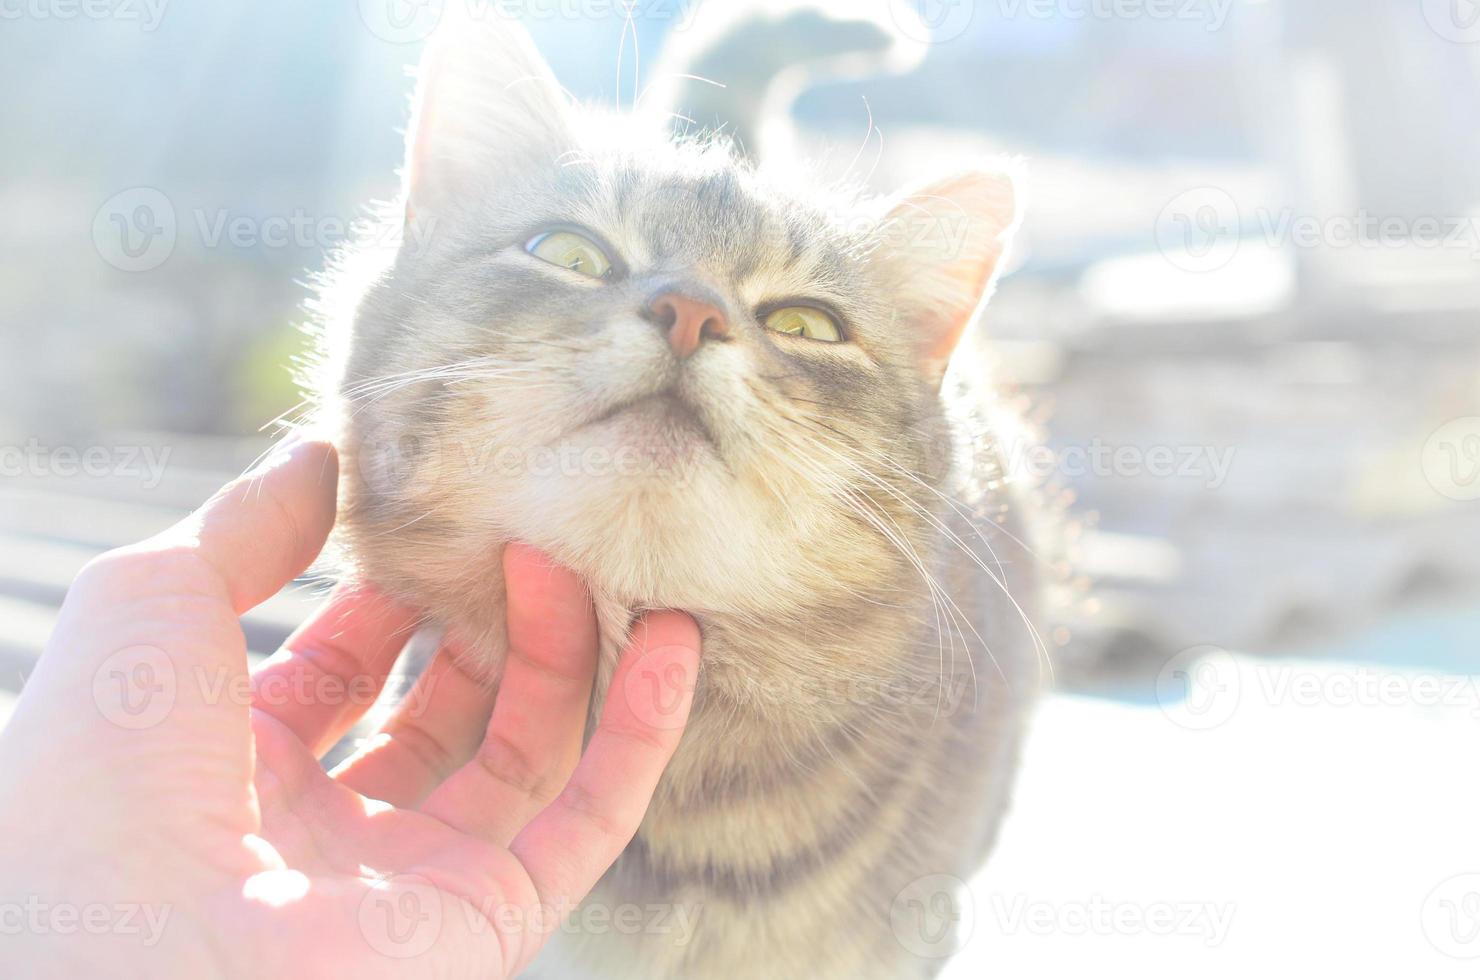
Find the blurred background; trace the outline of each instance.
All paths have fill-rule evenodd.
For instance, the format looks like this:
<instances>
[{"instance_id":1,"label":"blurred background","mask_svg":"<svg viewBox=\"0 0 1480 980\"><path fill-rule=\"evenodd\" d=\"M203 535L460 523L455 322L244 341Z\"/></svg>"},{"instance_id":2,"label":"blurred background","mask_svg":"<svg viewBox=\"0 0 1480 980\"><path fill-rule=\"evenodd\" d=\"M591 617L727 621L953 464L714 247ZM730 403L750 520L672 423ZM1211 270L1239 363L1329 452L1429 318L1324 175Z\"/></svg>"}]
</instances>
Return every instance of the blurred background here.
<instances>
[{"instance_id":1,"label":"blurred background","mask_svg":"<svg viewBox=\"0 0 1480 980\"><path fill-rule=\"evenodd\" d=\"M1060 573L1070 593L1055 633L1058 691L1039 711L1013 818L989 867L971 885L954 975L1246 976L1252 971L1471 977L1480 954L1480 350L1480 2L1448 0L859 0L822 17L731 1L725 17L788 17L787 76L764 146L842 162L880 191L1006 152L1028 161L1028 212L1018 249L987 317L985 356L1044 431L1049 448L1007 445L1009 470L1067 503L1076 534ZM184 2L180 0L0 1L0 310L0 716L24 683L70 578L90 554L159 530L247 464L267 442L262 428L298 402L287 366L303 349L305 283L375 201L394 197L409 92L405 74L445 4L439 0ZM527 0L513 4L568 89L583 99L628 104L676 44L700 43L718 0ZM252 649L270 651L313 601L299 590L281 595L245 621ZM777 65L715 55L704 70L736 92L758 91ZM870 62L808 58L851 30L876 31L885 54Z\"/></svg>"}]
</instances>

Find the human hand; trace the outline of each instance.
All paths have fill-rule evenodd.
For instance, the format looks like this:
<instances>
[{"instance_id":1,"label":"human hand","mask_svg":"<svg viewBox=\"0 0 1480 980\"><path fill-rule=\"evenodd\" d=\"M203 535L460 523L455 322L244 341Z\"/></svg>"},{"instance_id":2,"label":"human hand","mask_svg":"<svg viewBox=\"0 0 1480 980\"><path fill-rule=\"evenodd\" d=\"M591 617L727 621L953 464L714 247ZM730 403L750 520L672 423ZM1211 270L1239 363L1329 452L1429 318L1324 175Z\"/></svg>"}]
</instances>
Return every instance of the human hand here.
<instances>
[{"instance_id":1,"label":"human hand","mask_svg":"<svg viewBox=\"0 0 1480 980\"><path fill-rule=\"evenodd\" d=\"M6 973L17 976L506 977L526 966L556 926L549 912L571 910L630 841L683 730L698 662L698 626L681 612L646 615L619 662L597 728L581 753L598 643L589 598L577 578L525 547L505 551L510 653L497 698L442 650L373 746L328 775L316 761L362 714L367 699L345 697L352 684L382 685L416 616L369 591L342 590L250 677L239 615L276 593L316 557L334 521L337 456L325 443L302 443L227 487L189 518L154 539L101 556L80 573L0 743L0 901ZM652 685L624 682L657 658L665 678L684 677L676 705Z\"/></svg>"}]
</instances>

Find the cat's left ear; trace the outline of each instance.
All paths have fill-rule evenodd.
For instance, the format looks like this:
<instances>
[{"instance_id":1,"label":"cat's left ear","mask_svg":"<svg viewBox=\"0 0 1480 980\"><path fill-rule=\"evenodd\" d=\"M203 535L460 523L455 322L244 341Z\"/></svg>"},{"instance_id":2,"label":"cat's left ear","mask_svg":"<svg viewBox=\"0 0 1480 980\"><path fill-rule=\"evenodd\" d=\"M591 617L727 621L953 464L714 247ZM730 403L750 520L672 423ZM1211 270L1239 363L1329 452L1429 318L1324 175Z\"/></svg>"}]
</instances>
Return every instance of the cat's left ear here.
<instances>
[{"instance_id":1,"label":"cat's left ear","mask_svg":"<svg viewBox=\"0 0 1480 980\"><path fill-rule=\"evenodd\" d=\"M874 252L873 260L890 285L902 327L911 333L924 374L937 384L970 323L992 293L1008 245L1019 220L1016 180L1012 172L966 172L909 190L890 200L879 227L884 244Z\"/></svg>"},{"instance_id":2,"label":"cat's left ear","mask_svg":"<svg viewBox=\"0 0 1480 980\"><path fill-rule=\"evenodd\" d=\"M480 196L491 185L523 170L556 168L559 156L573 146L570 102L523 27L493 4L469 2L448 4L438 28L429 40L418 71L419 80L407 142L403 185L408 219L424 219Z\"/></svg>"}]
</instances>

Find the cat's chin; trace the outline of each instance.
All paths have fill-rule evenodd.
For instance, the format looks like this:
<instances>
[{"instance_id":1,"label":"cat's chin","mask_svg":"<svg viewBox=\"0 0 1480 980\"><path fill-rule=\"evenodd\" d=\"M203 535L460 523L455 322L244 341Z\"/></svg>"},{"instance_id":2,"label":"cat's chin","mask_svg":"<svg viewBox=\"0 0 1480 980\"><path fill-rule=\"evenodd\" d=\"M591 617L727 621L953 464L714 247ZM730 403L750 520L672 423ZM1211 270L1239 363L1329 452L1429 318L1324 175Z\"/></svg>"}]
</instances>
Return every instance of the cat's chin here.
<instances>
[{"instance_id":1,"label":"cat's chin","mask_svg":"<svg viewBox=\"0 0 1480 980\"><path fill-rule=\"evenodd\" d=\"M548 454L560 459L559 476L565 485L564 492L586 497L595 490L619 503L626 495L637 494L646 498L667 488L680 490L706 471L724 469L716 441L705 421L690 406L671 394L654 394L619 405L568 433Z\"/></svg>"},{"instance_id":2,"label":"cat's chin","mask_svg":"<svg viewBox=\"0 0 1480 980\"><path fill-rule=\"evenodd\" d=\"M642 406L584 431L611 455L613 465L582 476L563 474L523 484L518 491L499 495L503 527L508 538L534 543L579 572L597 591L631 605L757 611L787 604L784 591L760 585L790 579L790 560L799 551L794 529L776 519L774 504L724 464L705 435L688 422L673 420L662 406Z\"/></svg>"},{"instance_id":3,"label":"cat's chin","mask_svg":"<svg viewBox=\"0 0 1480 980\"><path fill-rule=\"evenodd\" d=\"M628 457L631 463L648 465L661 475L678 475L689 465L703 463L714 456L716 445L707 425L694 409L673 394L661 393L639 399L609 412L591 426L609 440L615 457Z\"/></svg>"}]
</instances>

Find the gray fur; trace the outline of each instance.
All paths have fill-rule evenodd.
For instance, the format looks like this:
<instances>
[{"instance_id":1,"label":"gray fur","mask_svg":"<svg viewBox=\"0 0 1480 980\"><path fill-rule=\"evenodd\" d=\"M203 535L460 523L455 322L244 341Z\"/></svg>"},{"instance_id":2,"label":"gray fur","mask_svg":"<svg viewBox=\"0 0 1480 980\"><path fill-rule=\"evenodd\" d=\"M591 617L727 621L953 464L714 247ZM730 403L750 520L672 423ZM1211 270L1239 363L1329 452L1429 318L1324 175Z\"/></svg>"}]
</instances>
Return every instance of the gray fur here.
<instances>
[{"instance_id":1,"label":"gray fur","mask_svg":"<svg viewBox=\"0 0 1480 980\"><path fill-rule=\"evenodd\" d=\"M984 297L1014 213L995 178L957 178L916 197L876 203L751 170L721 142L672 142L565 106L530 48L502 23L463 28L422 97L405 202L420 232L394 253L350 255L326 290L319 423L335 431L344 461L339 549L344 568L429 611L496 678L504 650L500 548L512 538L534 543L588 579L603 633L599 701L633 615L644 608L685 608L700 621L706 645L693 719L635 841L589 899L589 907L660 906L693 920L684 933L587 928L560 935L534 967L537 977L926 977L941 965L910 936L911 883L935 874L966 878L983 859L1003 812L1025 708L1038 681L1033 565L1018 496L998 471L992 442L1001 413L987 388L959 369L943 380L941 347ZM733 331L679 362L641 307L663 288L701 293L724 307ZM607 242L624 271L608 281L588 280L530 257L523 243L550 224L586 227ZM765 332L756 310L798 296L828 304L849 326L849 342L833 346ZM944 192L970 232L946 251L897 234L900 221L931 210ZM661 392L682 409L622 408ZM503 99L514 83L544 88Z\"/></svg>"}]
</instances>

